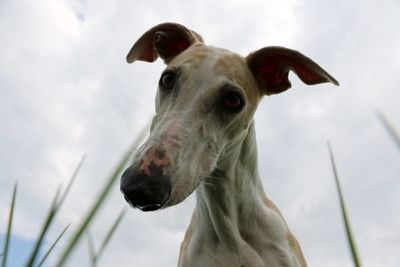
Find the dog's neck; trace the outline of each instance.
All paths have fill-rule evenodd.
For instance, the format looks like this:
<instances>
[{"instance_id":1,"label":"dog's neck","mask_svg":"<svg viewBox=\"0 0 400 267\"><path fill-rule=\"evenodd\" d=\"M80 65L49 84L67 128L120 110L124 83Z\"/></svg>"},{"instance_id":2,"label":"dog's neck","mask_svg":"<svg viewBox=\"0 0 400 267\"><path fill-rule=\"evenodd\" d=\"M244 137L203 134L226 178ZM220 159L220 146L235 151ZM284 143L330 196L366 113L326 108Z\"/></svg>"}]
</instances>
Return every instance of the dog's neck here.
<instances>
[{"instance_id":1,"label":"dog's neck","mask_svg":"<svg viewBox=\"0 0 400 267\"><path fill-rule=\"evenodd\" d=\"M261 180L258 174L257 157L257 150L254 123L252 123L246 136L240 145L233 146L224 153L230 153L227 157L223 155L217 165L217 169L197 190L197 203L188 232L193 237L191 249L193 253L204 251L215 251L208 254L210 266L232 266L261 267L267 262L272 266L289 267L302 266L296 257L303 257L300 250L292 251L293 243L297 244L280 212L276 207L265 195ZM227 258L232 260L228 263L223 263ZM200 262L207 260L203 258ZM208 248L204 249L205 244ZM198 266L194 264L189 266Z\"/></svg>"},{"instance_id":2,"label":"dog's neck","mask_svg":"<svg viewBox=\"0 0 400 267\"><path fill-rule=\"evenodd\" d=\"M189 228L186 233L185 239L182 244L180 261L179 266L217 266L222 267L227 266L264 267L266 262L271 266L278 267L285 267L306 266L301 250L278 209L265 195L261 180L258 174L256 141L254 124L252 124L240 145L234 145L225 151L226 155L222 155L217 164L217 169L196 190L197 204ZM189 261L184 256L191 255Z\"/></svg>"},{"instance_id":3,"label":"dog's neck","mask_svg":"<svg viewBox=\"0 0 400 267\"><path fill-rule=\"evenodd\" d=\"M259 242L253 238L258 235L263 239L267 238L260 227L260 220L263 220L266 199L261 181L258 174L256 137L255 135L254 122L249 129L246 137L242 140L241 145L235 145L225 151L226 155L222 155L218 162L216 171L201 184L197 191L197 202L194 217L201 218L201 224L197 224L196 232L208 243L221 244L239 258L240 263L249 261L241 258L241 252L246 246L250 248L253 244L248 245L247 243ZM262 263L262 259L255 252L252 262ZM258 266L257 263L251 266ZM247 251L246 255L250 255Z\"/></svg>"}]
</instances>

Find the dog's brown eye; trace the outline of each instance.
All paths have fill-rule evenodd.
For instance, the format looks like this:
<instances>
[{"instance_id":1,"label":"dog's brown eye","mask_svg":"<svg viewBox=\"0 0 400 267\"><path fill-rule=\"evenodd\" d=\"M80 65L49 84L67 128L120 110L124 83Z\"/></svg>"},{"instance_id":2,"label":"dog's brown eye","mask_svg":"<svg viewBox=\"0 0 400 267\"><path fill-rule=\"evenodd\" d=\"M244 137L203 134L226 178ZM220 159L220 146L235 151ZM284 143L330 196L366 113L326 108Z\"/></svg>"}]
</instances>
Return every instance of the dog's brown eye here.
<instances>
[{"instance_id":1,"label":"dog's brown eye","mask_svg":"<svg viewBox=\"0 0 400 267\"><path fill-rule=\"evenodd\" d=\"M243 100L239 93L238 93L234 91L230 91L232 92L227 92L222 98L222 105L224 110L231 113L239 112L242 108L244 104Z\"/></svg>"},{"instance_id":2,"label":"dog's brown eye","mask_svg":"<svg viewBox=\"0 0 400 267\"><path fill-rule=\"evenodd\" d=\"M164 91L168 91L168 90L172 89L175 83L175 73L172 72L172 71L168 71L164 73L163 73L161 77L159 82L160 88L164 90Z\"/></svg>"}]
</instances>

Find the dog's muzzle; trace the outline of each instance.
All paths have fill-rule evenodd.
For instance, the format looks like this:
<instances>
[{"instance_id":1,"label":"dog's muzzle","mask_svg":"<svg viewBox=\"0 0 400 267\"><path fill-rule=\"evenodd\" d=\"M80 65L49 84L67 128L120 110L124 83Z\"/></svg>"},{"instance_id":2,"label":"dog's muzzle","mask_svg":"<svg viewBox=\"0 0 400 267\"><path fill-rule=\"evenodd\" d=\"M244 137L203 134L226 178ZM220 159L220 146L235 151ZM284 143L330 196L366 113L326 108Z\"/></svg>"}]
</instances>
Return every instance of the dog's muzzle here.
<instances>
[{"instance_id":1,"label":"dog's muzzle","mask_svg":"<svg viewBox=\"0 0 400 267\"><path fill-rule=\"evenodd\" d=\"M120 189L124 196L126 201L133 207L138 208L143 211L152 211L157 210L165 206L170 197L171 191L171 179L169 176L163 175L162 168L155 165L150 167L150 172L145 172L140 170L135 166L130 166L123 174L121 180Z\"/></svg>"}]
</instances>

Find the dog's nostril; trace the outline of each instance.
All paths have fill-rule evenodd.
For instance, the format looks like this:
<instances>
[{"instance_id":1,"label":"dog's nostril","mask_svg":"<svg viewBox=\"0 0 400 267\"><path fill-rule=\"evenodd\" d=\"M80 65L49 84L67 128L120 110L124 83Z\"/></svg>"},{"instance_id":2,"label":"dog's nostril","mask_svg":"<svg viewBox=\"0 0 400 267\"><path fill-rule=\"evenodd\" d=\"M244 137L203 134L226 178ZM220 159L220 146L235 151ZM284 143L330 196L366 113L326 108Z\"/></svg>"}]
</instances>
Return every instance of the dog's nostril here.
<instances>
[{"instance_id":1,"label":"dog's nostril","mask_svg":"<svg viewBox=\"0 0 400 267\"><path fill-rule=\"evenodd\" d=\"M171 180L169 176L161 175L159 171L156 175L148 175L142 172L133 169L129 169L124 172L121 181L121 190L123 194L126 201L132 206L140 209L143 211L153 211L162 208L166 203L169 199L171 191Z\"/></svg>"}]
</instances>

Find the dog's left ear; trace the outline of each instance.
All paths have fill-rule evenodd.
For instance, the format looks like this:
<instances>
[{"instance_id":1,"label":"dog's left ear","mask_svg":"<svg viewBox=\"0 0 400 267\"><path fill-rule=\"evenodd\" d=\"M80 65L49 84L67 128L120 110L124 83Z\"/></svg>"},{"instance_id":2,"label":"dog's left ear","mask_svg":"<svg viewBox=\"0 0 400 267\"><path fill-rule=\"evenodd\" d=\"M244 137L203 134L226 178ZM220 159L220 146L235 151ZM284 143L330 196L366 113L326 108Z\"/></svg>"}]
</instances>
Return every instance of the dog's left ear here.
<instances>
[{"instance_id":1,"label":"dog's left ear","mask_svg":"<svg viewBox=\"0 0 400 267\"><path fill-rule=\"evenodd\" d=\"M339 85L338 81L323 69L319 65L309 58L297 51L282 47L274 46L266 47L249 54L246 59L248 65L264 94L268 95L280 93L290 88L291 84L288 78L288 74L290 70L296 73L303 82L308 85L312 85L320 83L330 82L336 85Z\"/></svg>"},{"instance_id":2,"label":"dog's left ear","mask_svg":"<svg viewBox=\"0 0 400 267\"><path fill-rule=\"evenodd\" d=\"M142 35L133 46L127 56L127 62L132 63L137 60L150 62L154 62L159 56L163 59L166 64L172 59L193 44L197 42L203 43L202 37L194 31L188 29L182 25L174 23L163 23L152 28Z\"/></svg>"}]
</instances>

